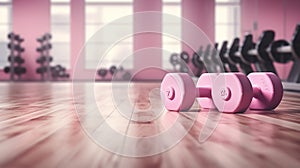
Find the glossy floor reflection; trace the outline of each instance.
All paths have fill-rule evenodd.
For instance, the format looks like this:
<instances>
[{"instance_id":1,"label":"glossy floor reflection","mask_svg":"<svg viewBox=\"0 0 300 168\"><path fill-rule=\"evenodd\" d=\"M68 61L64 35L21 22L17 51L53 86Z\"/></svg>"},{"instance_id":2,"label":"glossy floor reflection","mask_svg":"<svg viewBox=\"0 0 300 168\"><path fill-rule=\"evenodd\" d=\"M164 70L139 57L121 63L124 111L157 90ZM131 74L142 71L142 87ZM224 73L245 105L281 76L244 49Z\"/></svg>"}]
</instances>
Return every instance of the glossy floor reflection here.
<instances>
[{"instance_id":1,"label":"glossy floor reflection","mask_svg":"<svg viewBox=\"0 0 300 168\"><path fill-rule=\"evenodd\" d=\"M113 85L109 83L77 83L73 88L71 83L0 83L0 167L140 167L238 167L299 167L300 163L300 93L285 92L283 100L279 107L273 111L249 111L238 114L225 114L201 109L196 103L189 112L174 113L165 111L162 107L159 94L159 83L133 83L129 85L122 83ZM108 143L112 146L106 146L97 142L97 138L103 143ZM108 128L112 129L116 134L108 133ZM123 136L118 139L114 136L118 134ZM148 142L146 138L153 138ZM130 156L140 155L134 158ZM165 151L161 153L157 151Z\"/></svg>"}]
</instances>

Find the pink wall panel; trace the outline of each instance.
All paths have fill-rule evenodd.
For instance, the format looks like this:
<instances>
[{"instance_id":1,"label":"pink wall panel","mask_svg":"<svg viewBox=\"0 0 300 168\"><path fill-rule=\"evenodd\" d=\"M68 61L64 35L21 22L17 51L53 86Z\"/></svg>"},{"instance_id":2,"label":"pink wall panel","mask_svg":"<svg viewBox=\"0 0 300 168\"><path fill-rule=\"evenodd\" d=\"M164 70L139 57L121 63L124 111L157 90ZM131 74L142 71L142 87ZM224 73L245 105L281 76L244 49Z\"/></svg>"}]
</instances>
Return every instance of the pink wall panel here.
<instances>
[{"instance_id":1,"label":"pink wall panel","mask_svg":"<svg viewBox=\"0 0 300 168\"><path fill-rule=\"evenodd\" d=\"M159 14L141 15L139 14L134 16L134 52L144 49L149 48L162 48L162 35L161 37L162 25L161 27L162 19ZM139 55L134 58L134 70L141 70L142 68L146 68L150 66L161 67L162 63L162 57L161 52L157 52L153 54L145 52L144 54L147 54L147 56L140 57ZM134 12L162 12L162 0L134 0ZM146 51L151 52L150 49ZM143 32L137 35L139 32Z\"/></svg>"},{"instance_id":2,"label":"pink wall panel","mask_svg":"<svg viewBox=\"0 0 300 168\"><path fill-rule=\"evenodd\" d=\"M23 77L23 79L28 80L34 80L40 78L38 74L36 74L36 69L38 65L35 60L39 56L35 49L40 45L36 42L36 38L40 37L45 33L50 31L50 0L13 0L12 4L13 6L13 31L16 33L21 35L25 40L22 47L25 47L25 51L23 55L25 59L25 65L27 69L27 73Z\"/></svg>"},{"instance_id":3,"label":"pink wall panel","mask_svg":"<svg viewBox=\"0 0 300 168\"><path fill-rule=\"evenodd\" d=\"M182 0L182 17L187 20L189 21L187 22L182 23L182 50L188 52L190 56L191 57L194 51L198 49L200 45L204 46L208 46L206 45L214 43L215 30L214 26L215 18L215 2L212 0ZM198 32L193 31L191 27L191 23L198 27L201 31L203 31L206 37L202 37L204 36ZM196 73L196 68L192 65L191 61L189 64L193 72Z\"/></svg>"},{"instance_id":4,"label":"pink wall panel","mask_svg":"<svg viewBox=\"0 0 300 168\"><path fill-rule=\"evenodd\" d=\"M182 17L188 20L194 24L198 27L207 35L211 42L214 42L215 31L214 28L215 13L214 9L215 5L214 1L210 0L182 0ZM190 39L189 41L193 41L192 39L195 38L195 35L190 33L188 30L189 28L186 27L190 25L187 25L183 24L182 31L182 35L184 39ZM183 50L188 50L186 51L191 52L189 48L185 45L183 45ZM199 45L201 44L196 44Z\"/></svg>"},{"instance_id":5,"label":"pink wall panel","mask_svg":"<svg viewBox=\"0 0 300 168\"><path fill-rule=\"evenodd\" d=\"M94 72L85 70L85 62L84 57L78 57L81 52L82 47L84 46L85 38L85 1L83 0L72 0L71 3L71 68L70 72L71 78L73 77L74 67L77 62L81 63L82 66L77 66L78 69L76 71L77 75L75 76L80 79L84 79L85 76L87 76L86 73L90 74Z\"/></svg>"}]
</instances>

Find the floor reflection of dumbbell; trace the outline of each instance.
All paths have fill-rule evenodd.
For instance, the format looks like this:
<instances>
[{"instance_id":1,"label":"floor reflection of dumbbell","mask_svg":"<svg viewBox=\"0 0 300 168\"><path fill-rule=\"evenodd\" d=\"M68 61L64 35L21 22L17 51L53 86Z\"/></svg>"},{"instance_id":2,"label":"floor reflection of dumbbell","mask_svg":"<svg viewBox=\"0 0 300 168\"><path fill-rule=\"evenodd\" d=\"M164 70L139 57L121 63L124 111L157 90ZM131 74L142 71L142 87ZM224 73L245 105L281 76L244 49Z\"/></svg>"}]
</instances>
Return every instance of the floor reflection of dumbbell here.
<instances>
[{"instance_id":1,"label":"floor reflection of dumbbell","mask_svg":"<svg viewBox=\"0 0 300 168\"><path fill-rule=\"evenodd\" d=\"M202 108L212 108L216 107L219 111L231 113L239 112L243 112L249 107L252 109L262 110L267 109L273 109L277 107L281 100L283 93L282 85L280 80L274 73L252 73L248 75L248 77L241 73L222 73L224 74L208 73L203 74L199 77L196 87L190 76L185 73L169 73L164 78L161 85L161 96L166 109L172 111L186 111L193 105L195 98Z\"/></svg>"},{"instance_id":2,"label":"floor reflection of dumbbell","mask_svg":"<svg viewBox=\"0 0 300 168\"><path fill-rule=\"evenodd\" d=\"M292 82L300 82L300 24L298 24L295 30L292 38L291 43L290 43L285 40L279 40L275 41L271 44L270 51L270 55L275 62L282 63L286 63L292 61L294 62L292 68L288 77L287 81Z\"/></svg>"}]
</instances>

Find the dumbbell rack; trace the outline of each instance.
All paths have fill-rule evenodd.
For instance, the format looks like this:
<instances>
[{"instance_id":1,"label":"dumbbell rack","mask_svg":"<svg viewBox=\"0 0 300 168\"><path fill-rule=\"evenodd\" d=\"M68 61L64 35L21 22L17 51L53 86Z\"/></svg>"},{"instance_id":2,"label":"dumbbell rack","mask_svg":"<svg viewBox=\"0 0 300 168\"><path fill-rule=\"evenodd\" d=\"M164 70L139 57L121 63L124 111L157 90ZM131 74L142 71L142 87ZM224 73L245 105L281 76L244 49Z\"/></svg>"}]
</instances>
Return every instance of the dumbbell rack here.
<instances>
[{"instance_id":1,"label":"dumbbell rack","mask_svg":"<svg viewBox=\"0 0 300 168\"><path fill-rule=\"evenodd\" d=\"M10 51L10 55L8 56L8 60L10 63L10 65L5 67L4 69L5 73L10 73L10 80L14 81L15 79L15 77L13 76L17 75L18 76L18 80L21 80L21 75L25 73L26 73L26 68L21 66L25 61L24 60L21 56L21 53L25 51L25 50L22 46L21 48L21 44L24 40L24 39L20 37L20 35L13 33L9 33L8 36L9 41L8 46L7 46Z\"/></svg>"},{"instance_id":2,"label":"dumbbell rack","mask_svg":"<svg viewBox=\"0 0 300 168\"><path fill-rule=\"evenodd\" d=\"M53 59L50 55L50 51L52 47L52 45L50 41L52 37L51 34L47 33L42 36L43 37L37 38L37 43L38 41L40 43L40 47L39 47L35 50L40 53L40 55L36 61L39 65L40 63L40 67L37 68L37 73L40 73L41 77L41 80L45 81L43 80L49 81L51 77L51 68L50 63L51 63Z\"/></svg>"}]
</instances>

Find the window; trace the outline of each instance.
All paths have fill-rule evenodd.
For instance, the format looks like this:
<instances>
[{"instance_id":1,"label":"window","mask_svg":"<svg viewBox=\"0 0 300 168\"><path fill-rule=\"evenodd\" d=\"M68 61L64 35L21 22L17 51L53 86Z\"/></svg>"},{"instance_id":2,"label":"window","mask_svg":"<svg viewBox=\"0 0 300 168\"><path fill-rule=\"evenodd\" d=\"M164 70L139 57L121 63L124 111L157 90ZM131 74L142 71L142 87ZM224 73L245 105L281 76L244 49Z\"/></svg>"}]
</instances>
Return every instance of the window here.
<instances>
[{"instance_id":1,"label":"window","mask_svg":"<svg viewBox=\"0 0 300 168\"><path fill-rule=\"evenodd\" d=\"M181 16L181 0L163 0L163 7L162 9L163 13L170 14L177 16L178 16L178 19L170 20L169 20L164 17L162 19L163 24L162 25L163 33L172 32L178 37L180 38L181 36L181 20L180 22ZM181 40L176 38L165 35L162 35L162 46L164 51L163 53L162 62L163 68L167 69L171 69L173 68L169 61L170 54L176 52L176 53L180 53L182 49L181 46Z\"/></svg>"},{"instance_id":2,"label":"window","mask_svg":"<svg viewBox=\"0 0 300 168\"><path fill-rule=\"evenodd\" d=\"M113 41L108 37L113 35L109 34L109 36L101 39L97 39L89 42L85 49L85 67L88 69L95 69L100 67L97 67L101 57L103 57L101 61L101 67L109 68L111 65L115 65L119 66L121 63L124 68L128 69L133 68L133 59L132 55L133 47L133 38L129 37L124 39L119 39L119 42ZM102 27L118 18L129 15L133 14L132 0L86 0L85 11L85 40L86 42ZM133 33L133 25L132 20L130 22L126 22L116 23L112 24L113 29L119 29L115 33L117 38L119 33L123 30L129 30ZM103 51L107 54L105 56L101 56L97 55L97 52L102 49L104 50L108 48L102 47L113 43L117 43L108 51ZM122 64L122 60L125 60Z\"/></svg>"},{"instance_id":3,"label":"window","mask_svg":"<svg viewBox=\"0 0 300 168\"><path fill-rule=\"evenodd\" d=\"M216 0L215 17L215 42L221 43L225 40L233 40L233 38L241 36L240 35L240 0Z\"/></svg>"},{"instance_id":4,"label":"window","mask_svg":"<svg viewBox=\"0 0 300 168\"><path fill-rule=\"evenodd\" d=\"M0 0L0 33L1 31L0 38L0 66L2 69L5 65L9 64L8 63L7 59L9 54L10 54L8 49L7 46L9 40L8 40L7 36L12 30L12 9L11 0Z\"/></svg>"},{"instance_id":5,"label":"window","mask_svg":"<svg viewBox=\"0 0 300 168\"><path fill-rule=\"evenodd\" d=\"M53 63L51 64L56 64L58 63L67 68L70 68L70 0L51 0L51 30L52 38L51 40L53 48L51 50L51 55L53 58Z\"/></svg>"}]
</instances>

